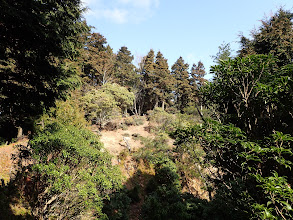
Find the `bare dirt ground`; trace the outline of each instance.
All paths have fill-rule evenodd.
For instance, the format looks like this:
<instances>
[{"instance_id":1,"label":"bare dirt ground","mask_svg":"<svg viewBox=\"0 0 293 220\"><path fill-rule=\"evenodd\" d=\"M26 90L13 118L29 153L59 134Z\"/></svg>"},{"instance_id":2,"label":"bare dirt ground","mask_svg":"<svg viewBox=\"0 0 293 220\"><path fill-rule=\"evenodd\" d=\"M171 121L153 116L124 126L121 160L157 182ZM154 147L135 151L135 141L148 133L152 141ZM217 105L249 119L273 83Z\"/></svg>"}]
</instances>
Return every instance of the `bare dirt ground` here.
<instances>
[{"instance_id":1,"label":"bare dirt ground","mask_svg":"<svg viewBox=\"0 0 293 220\"><path fill-rule=\"evenodd\" d=\"M27 138L23 138L15 143L12 143L8 145L0 146L0 179L4 180L5 183L8 183L12 174L13 174L15 167L16 162L13 158L13 155L17 155L18 153L17 145L24 145L26 146L28 142L28 140ZM1 182L0 185L2 184Z\"/></svg>"},{"instance_id":2,"label":"bare dirt ground","mask_svg":"<svg viewBox=\"0 0 293 220\"><path fill-rule=\"evenodd\" d=\"M101 131L101 137L100 139L106 149L114 156L112 160L113 165L119 165L121 171L127 178L125 184L127 188L131 189L133 186L131 179L133 179L134 174L136 170L135 163L130 155L127 156L124 161L123 164L119 164L118 160L118 156L124 149L128 150L126 140L131 148L131 152L135 151L143 146L138 138L136 141L133 137L139 135L146 138L154 138L154 135L148 132L149 128L149 123L146 119L143 125L134 126L130 126L125 130L119 129L112 131L104 131L106 130ZM144 198L141 198L141 201L137 203L131 204L129 216L129 219L133 220L137 220L141 219L141 210ZM144 184L145 180L139 180L141 186Z\"/></svg>"},{"instance_id":3,"label":"bare dirt ground","mask_svg":"<svg viewBox=\"0 0 293 220\"><path fill-rule=\"evenodd\" d=\"M132 151L134 151L142 147L143 147L139 140L135 140L133 139L133 135L137 134L143 137L148 137L152 138L153 136L152 134L147 131L146 132L148 125L149 127L149 122L145 121L143 125L133 126L129 126L127 130L118 129L113 131L104 131L106 130L101 131L101 141L104 145L104 146L112 155L117 156L118 156L120 152L127 148L126 141L122 138L125 137L128 142L130 146Z\"/></svg>"}]
</instances>

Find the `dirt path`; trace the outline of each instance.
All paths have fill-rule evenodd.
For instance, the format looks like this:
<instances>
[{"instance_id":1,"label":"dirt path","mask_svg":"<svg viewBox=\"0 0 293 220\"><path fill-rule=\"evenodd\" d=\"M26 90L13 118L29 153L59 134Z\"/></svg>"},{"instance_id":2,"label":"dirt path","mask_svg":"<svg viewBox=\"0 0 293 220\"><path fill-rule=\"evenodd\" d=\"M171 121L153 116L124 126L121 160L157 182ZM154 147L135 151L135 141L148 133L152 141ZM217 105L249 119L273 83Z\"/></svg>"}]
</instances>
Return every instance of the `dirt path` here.
<instances>
[{"instance_id":1,"label":"dirt path","mask_svg":"<svg viewBox=\"0 0 293 220\"><path fill-rule=\"evenodd\" d=\"M143 137L153 137L153 135L146 131L146 130L149 125L148 121L145 121L143 125L133 126L129 126L127 130L118 129L113 131L102 131L101 134L101 141L104 145L104 146L111 154L115 156L119 155L119 153L125 149L127 149L126 143L123 137L125 137L131 148L131 150L135 150L141 147L143 147L142 146L139 140L134 140L133 137L137 134Z\"/></svg>"}]
</instances>

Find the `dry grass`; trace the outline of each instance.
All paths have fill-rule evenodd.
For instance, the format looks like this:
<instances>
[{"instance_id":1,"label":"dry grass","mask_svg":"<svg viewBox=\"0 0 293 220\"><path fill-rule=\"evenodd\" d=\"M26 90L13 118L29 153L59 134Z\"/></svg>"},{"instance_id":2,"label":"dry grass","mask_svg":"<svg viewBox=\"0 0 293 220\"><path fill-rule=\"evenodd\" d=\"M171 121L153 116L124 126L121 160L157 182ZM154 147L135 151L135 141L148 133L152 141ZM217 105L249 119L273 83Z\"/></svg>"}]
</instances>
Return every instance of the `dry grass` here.
<instances>
[{"instance_id":1,"label":"dry grass","mask_svg":"<svg viewBox=\"0 0 293 220\"><path fill-rule=\"evenodd\" d=\"M17 145L24 145L26 146L28 142L28 140L27 138L23 138L23 139L16 142L8 145L4 145L0 147L0 179L3 179L6 185L10 180L10 178L14 173L16 167L15 166L17 162L13 159L13 155L17 155L18 153ZM1 181L0 183L1 185Z\"/></svg>"},{"instance_id":2,"label":"dry grass","mask_svg":"<svg viewBox=\"0 0 293 220\"><path fill-rule=\"evenodd\" d=\"M15 161L12 159L12 155L17 153L16 143L12 143L14 144L6 145L2 146L0 149L0 179L3 179L6 185L10 180L10 177L14 170Z\"/></svg>"}]
</instances>

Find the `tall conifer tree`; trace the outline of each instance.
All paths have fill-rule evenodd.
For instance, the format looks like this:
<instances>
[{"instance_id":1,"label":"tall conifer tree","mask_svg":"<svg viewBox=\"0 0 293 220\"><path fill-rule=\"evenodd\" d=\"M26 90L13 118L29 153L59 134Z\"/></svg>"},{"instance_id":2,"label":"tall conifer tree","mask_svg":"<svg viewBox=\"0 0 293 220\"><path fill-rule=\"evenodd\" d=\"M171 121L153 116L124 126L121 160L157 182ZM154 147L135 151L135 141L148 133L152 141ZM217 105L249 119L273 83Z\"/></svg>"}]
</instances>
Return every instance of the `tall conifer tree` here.
<instances>
[{"instance_id":1,"label":"tall conifer tree","mask_svg":"<svg viewBox=\"0 0 293 220\"><path fill-rule=\"evenodd\" d=\"M190 95L192 90L189 81L189 74L188 70L189 66L187 63L185 63L182 57L180 57L171 68L171 72L174 78L175 96L175 103L179 110L182 111L184 107L188 106L187 105L190 100Z\"/></svg>"},{"instance_id":2,"label":"tall conifer tree","mask_svg":"<svg viewBox=\"0 0 293 220\"><path fill-rule=\"evenodd\" d=\"M138 79L138 77L135 71L135 67L132 63L132 62L134 58L131 54L131 53L126 46L122 46L124 47L121 47L117 54L116 59L115 66L114 64L115 77L120 85L130 87L134 86Z\"/></svg>"},{"instance_id":3,"label":"tall conifer tree","mask_svg":"<svg viewBox=\"0 0 293 220\"><path fill-rule=\"evenodd\" d=\"M262 21L262 25L257 32L253 32L251 40L243 36L242 36L240 41L242 48L239 52L240 56L242 57L248 54L271 54L279 59L279 66L292 62L293 56L293 20L293 13L280 9L275 15L271 17L267 20Z\"/></svg>"},{"instance_id":4,"label":"tall conifer tree","mask_svg":"<svg viewBox=\"0 0 293 220\"><path fill-rule=\"evenodd\" d=\"M171 93L173 84L173 78L171 77L167 59L164 58L162 53L159 51L157 54L155 64L155 71L156 81L157 83L155 92L157 98L155 106L158 106L159 101L160 102L163 109L165 108L165 103L169 101L171 97Z\"/></svg>"},{"instance_id":5,"label":"tall conifer tree","mask_svg":"<svg viewBox=\"0 0 293 220\"><path fill-rule=\"evenodd\" d=\"M76 71L75 65L73 62L77 57L80 44L77 38L88 28L82 20L81 0L65 0L61 1L53 0L28 0L24 1L14 0L2 0L0 8L0 134L12 137L15 132L15 127L21 127L31 123L38 115L42 114L44 109L54 105L56 98L65 97L66 91L69 87L73 86L73 82L77 83L77 80L73 81Z\"/></svg>"},{"instance_id":6,"label":"tall conifer tree","mask_svg":"<svg viewBox=\"0 0 293 220\"><path fill-rule=\"evenodd\" d=\"M105 83L112 80L113 76L114 64L115 60L115 56L111 47L108 45L105 37L98 33L91 33L84 37L84 49L82 58L83 66L83 76L86 82L94 86L106 84Z\"/></svg>"},{"instance_id":7,"label":"tall conifer tree","mask_svg":"<svg viewBox=\"0 0 293 220\"><path fill-rule=\"evenodd\" d=\"M191 87L192 91L192 101L197 102L199 101L198 94L199 88L204 85L204 83L208 80L204 79L204 77L206 74L204 66L202 62L200 60L197 65L195 64L192 66L190 74L189 83Z\"/></svg>"},{"instance_id":8,"label":"tall conifer tree","mask_svg":"<svg viewBox=\"0 0 293 220\"><path fill-rule=\"evenodd\" d=\"M153 50L151 49L145 58L144 58L142 67L141 72L143 83L144 90L143 92L144 96L142 105L143 107L143 112L153 109L154 104L155 100L154 94L155 82L155 54Z\"/></svg>"}]
</instances>

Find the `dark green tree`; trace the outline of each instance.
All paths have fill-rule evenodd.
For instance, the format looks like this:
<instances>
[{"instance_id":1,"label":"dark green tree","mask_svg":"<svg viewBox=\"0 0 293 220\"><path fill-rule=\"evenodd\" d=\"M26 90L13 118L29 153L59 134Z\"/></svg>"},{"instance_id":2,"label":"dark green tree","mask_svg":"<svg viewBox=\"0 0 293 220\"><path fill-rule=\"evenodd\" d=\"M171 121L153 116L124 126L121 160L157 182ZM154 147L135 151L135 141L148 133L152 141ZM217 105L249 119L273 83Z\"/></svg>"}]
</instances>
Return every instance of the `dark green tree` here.
<instances>
[{"instance_id":1,"label":"dark green tree","mask_svg":"<svg viewBox=\"0 0 293 220\"><path fill-rule=\"evenodd\" d=\"M0 8L0 106L0 129L1 136L11 137L16 136L15 127L24 127L29 130L25 125L31 123L33 119L42 113L44 108L54 105L56 99L65 97L67 89L74 85L79 80L74 80L76 69L72 62L77 57L79 44L78 38L86 28L85 24L82 20L82 10L80 0L68 1L46 0L42 1L36 0L27 0L23 1L11 0L2 0Z\"/></svg>"},{"instance_id":2,"label":"dark green tree","mask_svg":"<svg viewBox=\"0 0 293 220\"><path fill-rule=\"evenodd\" d=\"M292 23L293 16L292 12L279 9L277 13L273 16L266 20L263 20L260 28L256 31L252 33L252 38L251 40L243 36L242 36L240 41L242 48L239 52L239 56L244 56L248 54L271 54L279 59L278 64L280 66L287 64L292 62L293 54L293 43L292 39L293 33L293 21Z\"/></svg>"},{"instance_id":3,"label":"dark green tree","mask_svg":"<svg viewBox=\"0 0 293 220\"><path fill-rule=\"evenodd\" d=\"M248 136L261 137L271 134L275 129L283 132L293 134L289 128L293 123L291 115L292 86L291 82L292 66L290 65L280 68L277 67L277 62L272 56L260 55L251 55L241 58L236 58L232 60L223 61L220 65L212 67L212 71L215 75L215 82L208 85L206 88L208 92L204 93L203 97L210 105L214 105L219 113L222 115L222 120L228 123L232 123L246 132Z\"/></svg>"},{"instance_id":4,"label":"dark green tree","mask_svg":"<svg viewBox=\"0 0 293 220\"><path fill-rule=\"evenodd\" d=\"M209 106L213 105L221 116L220 123L206 119L202 125L189 127L189 128L177 131L178 148L190 157L193 162L198 164L202 167L216 167L218 172L211 172L210 177L212 182L216 187L216 195L209 204L215 209L214 213L222 219L228 216L232 219L249 219L253 218L268 219L289 219L293 217L292 208L293 196L291 172L293 162L292 157L292 117L288 116L292 113L292 63L279 68L276 60L273 56L261 55L250 55L242 58L229 59L216 66L212 67L212 71L215 75L215 80L202 89L205 102ZM196 152L202 149L206 152L204 158ZM234 210L232 214L224 210ZM221 209L214 208L220 205ZM215 218L210 216L211 220Z\"/></svg>"},{"instance_id":5,"label":"dark green tree","mask_svg":"<svg viewBox=\"0 0 293 220\"><path fill-rule=\"evenodd\" d=\"M180 57L171 68L171 73L174 79L174 84L175 100L175 104L180 111L182 111L184 107L186 107L190 100L191 91L192 91L189 81L189 74L188 70L189 66L187 63L185 63L182 57Z\"/></svg>"},{"instance_id":6,"label":"dark green tree","mask_svg":"<svg viewBox=\"0 0 293 220\"><path fill-rule=\"evenodd\" d=\"M204 77L206 74L204 66L202 62L200 60L197 65L195 64L192 66L190 74L189 83L192 89L192 99L190 99L194 102L199 102L199 98L198 93L199 90L207 81Z\"/></svg>"},{"instance_id":7,"label":"dark green tree","mask_svg":"<svg viewBox=\"0 0 293 220\"><path fill-rule=\"evenodd\" d=\"M157 54L155 62L155 88L154 88L156 96L156 100L155 107L158 107L159 103L161 103L161 106L164 110L165 106L165 102L170 103L170 99L172 98L172 93L171 95L173 84L173 78L171 77L167 59L164 58L162 53L159 51Z\"/></svg>"},{"instance_id":8,"label":"dark green tree","mask_svg":"<svg viewBox=\"0 0 293 220\"><path fill-rule=\"evenodd\" d=\"M132 62L134 58L133 56L126 46L122 46L124 47L121 47L117 54L116 59L114 66L115 76L117 83L118 83L123 86L133 87L137 82L138 78L138 75L136 74L135 67L132 63Z\"/></svg>"},{"instance_id":9,"label":"dark green tree","mask_svg":"<svg viewBox=\"0 0 293 220\"><path fill-rule=\"evenodd\" d=\"M155 54L153 50L151 49L145 58L144 57L140 72L143 82L143 100L141 104L143 112L153 109L155 102L156 99L154 91L155 85Z\"/></svg>"}]
</instances>

